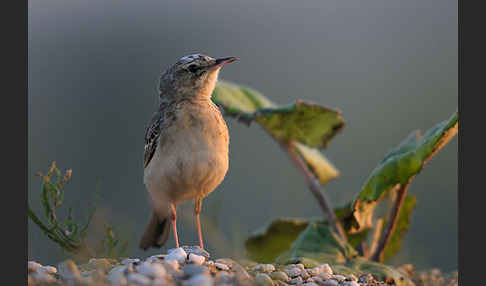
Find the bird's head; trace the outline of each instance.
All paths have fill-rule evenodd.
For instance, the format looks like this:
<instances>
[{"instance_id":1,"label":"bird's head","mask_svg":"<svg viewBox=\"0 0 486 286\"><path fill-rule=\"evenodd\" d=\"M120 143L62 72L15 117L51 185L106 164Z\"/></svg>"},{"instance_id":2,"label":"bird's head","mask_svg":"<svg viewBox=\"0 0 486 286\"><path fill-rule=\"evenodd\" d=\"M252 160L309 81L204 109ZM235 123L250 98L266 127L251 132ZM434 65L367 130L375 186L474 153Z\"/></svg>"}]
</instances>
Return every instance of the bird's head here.
<instances>
[{"instance_id":1,"label":"bird's head","mask_svg":"<svg viewBox=\"0 0 486 286\"><path fill-rule=\"evenodd\" d=\"M201 54L192 54L181 58L165 72L161 75L159 89L161 98L166 97L187 97L210 98L211 94L213 91L217 80L219 71L225 64L235 61L238 58L231 57L215 59L211 57Z\"/></svg>"}]
</instances>

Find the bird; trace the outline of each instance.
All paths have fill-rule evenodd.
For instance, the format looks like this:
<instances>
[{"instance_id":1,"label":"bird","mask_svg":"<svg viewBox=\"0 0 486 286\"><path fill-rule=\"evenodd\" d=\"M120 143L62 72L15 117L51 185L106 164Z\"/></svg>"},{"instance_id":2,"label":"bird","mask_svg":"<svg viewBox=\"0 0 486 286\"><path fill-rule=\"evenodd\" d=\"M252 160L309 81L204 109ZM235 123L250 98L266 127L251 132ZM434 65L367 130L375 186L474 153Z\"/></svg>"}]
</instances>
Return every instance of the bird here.
<instances>
[{"instance_id":1,"label":"bird","mask_svg":"<svg viewBox=\"0 0 486 286\"><path fill-rule=\"evenodd\" d=\"M179 245L176 222L177 217L176 212L177 205L190 199L194 199L194 211L200 248L204 249L200 220L202 200L217 188L224 179L228 169L229 135L226 123L218 107L211 101L211 95L215 87L220 69L225 65L237 60L236 57L215 58L198 53L182 57L161 75L159 87L159 106L149 122L145 132L144 161L144 184L149 194L153 208L148 223L140 241L139 247L146 251L149 247L160 248L167 242L171 225L177 249Z\"/></svg>"}]
</instances>

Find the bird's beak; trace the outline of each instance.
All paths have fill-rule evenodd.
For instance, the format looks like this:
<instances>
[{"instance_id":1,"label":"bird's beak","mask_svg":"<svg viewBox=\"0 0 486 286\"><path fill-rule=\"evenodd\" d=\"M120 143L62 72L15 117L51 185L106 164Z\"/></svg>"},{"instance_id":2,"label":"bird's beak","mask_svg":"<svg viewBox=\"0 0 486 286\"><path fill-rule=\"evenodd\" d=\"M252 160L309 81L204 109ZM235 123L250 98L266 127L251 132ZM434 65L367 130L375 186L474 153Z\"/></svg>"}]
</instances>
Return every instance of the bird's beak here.
<instances>
[{"instance_id":1,"label":"bird's beak","mask_svg":"<svg viewBox=\"0 0 486 286\"><path fill-rule=\"evenodd\" d=\"M220 68L224 65L232 62L238 60L238 58L234 57L229 57L225 58L220 58L215 61L214 65L210 66L210 70L211 70L215 69Z\"/></svg>"}]
</instances>

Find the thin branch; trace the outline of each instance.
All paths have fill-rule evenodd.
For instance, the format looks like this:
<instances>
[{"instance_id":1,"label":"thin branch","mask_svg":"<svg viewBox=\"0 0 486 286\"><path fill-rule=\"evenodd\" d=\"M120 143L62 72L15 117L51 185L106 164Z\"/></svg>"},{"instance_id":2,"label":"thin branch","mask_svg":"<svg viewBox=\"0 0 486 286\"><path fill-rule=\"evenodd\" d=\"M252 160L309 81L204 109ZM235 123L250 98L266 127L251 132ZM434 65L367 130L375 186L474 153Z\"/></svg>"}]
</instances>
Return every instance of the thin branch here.
<instances>
[{"instance_id":1,"label":"thin branch","mask_svg":"<svg viewBox=\"0 0 486 286\"><path fill-rule=\"evenodd\" d=\"M381 262L384 260L384 256L385 250L397 225L399 214L403 204L404 199L407 193L410 183L413 179L413 176L406 185L401 187L397 192L397 197L394 203L388 224L375 252L371 255L371 259L375 261Z\"/></svg>"},{"instance_id":2,"label":"thin branch","mask_svg":"<svg viewBox=\"0 0 486 286\"><path fill-rule=\"evenodd\" d=\"M343 228L341 224L335 215L334 210L331 205L322 192L320 183L309 169L306 163L302 159L300 155L294 150L295 145L291 142L286 145L282 144L281 146L284 151L288 154L292 161L301 172L304 176L307 182L309 189L316 199L323 213L327 215L331 224L335 229L338 233L343 241L347 242L347 238Z\"/></svg>"}]
</instances>

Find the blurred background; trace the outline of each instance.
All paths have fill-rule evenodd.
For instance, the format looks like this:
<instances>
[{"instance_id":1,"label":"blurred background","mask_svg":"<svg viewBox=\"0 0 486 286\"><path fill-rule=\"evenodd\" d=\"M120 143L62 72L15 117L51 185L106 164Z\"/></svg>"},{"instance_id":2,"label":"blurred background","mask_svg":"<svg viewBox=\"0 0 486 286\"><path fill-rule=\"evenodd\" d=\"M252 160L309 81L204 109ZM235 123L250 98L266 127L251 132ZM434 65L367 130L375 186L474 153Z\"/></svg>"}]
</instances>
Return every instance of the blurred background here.
<instances>
[{"instance_id":1,"label":"blurred background","mask_svg":"<svg viewBox=\"0 0 486 286\"><path fill-rule=\"evenodd\" d=\"M324 188L335 206L352 200L372 170L388 151L415 129L425 130L450 116L457 108L457 1L447 0L337 0L317 1L255 0L237 1L86 0L82 1L30 0L29 5L29 108L28 152L29 204L40 213L40 179L34 175L40 171L46 172L54 159L62 170L69 168L73 170L72 180L66 188L66 201L72 203L76 217L81 220L94 201L97 185L100 192L99 211L93 226L94 233L100 230L104 221L110 223L122 237L131 241L127 254L132 257L144 257L160 252L155 250L145 253L136 248L150 213L150 206L143 182L143 140L146 124L157 107L158 97L157 86L160 73L182 56L200 51L213 57L236 56L242 60L223 68L220 78L253 87L280 104L289 104L298 99L305 99L341 110L347 125L324 152L342 174ZM300 175L274 142L256 125L247 127L227 118L230 131L230 169L223 184L203 202L203 230L208 250L216 257L243 255L243 242L249 234L274 218L320 216L321 212ZM445 271L457 269L457 139L454 139L416 178L409 190L419 199L403 249L390 264L413 263L419 268L439 267ZM60 248L45 237L37 226L29 221L28 258L44 264L56 264L65 257ZM192 202L179 208L179 236L182 244L197 245ZM175 247L171 238L166 247Z\"/></svg>"}]
</instances>

